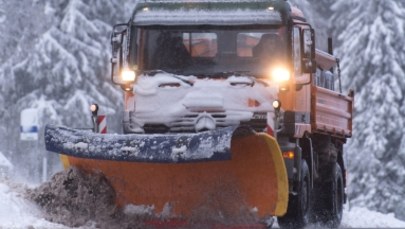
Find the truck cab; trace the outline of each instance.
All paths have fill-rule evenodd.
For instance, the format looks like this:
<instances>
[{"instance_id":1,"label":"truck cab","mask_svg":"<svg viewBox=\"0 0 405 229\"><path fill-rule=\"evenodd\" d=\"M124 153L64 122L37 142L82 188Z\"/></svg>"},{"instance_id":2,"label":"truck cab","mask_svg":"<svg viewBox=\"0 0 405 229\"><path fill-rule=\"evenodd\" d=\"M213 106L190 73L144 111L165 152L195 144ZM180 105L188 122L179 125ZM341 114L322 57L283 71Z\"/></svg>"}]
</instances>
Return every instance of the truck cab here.
<instances>
[{"instance_id":1,"label":"truck cab","mask_svg":"<svg viewBox=\"0 0 405 229\"><path fill-rule=\"evenodd\" d=\"M191 132L238 124L249 124L257 131L274 132L274 109L271 104L280 99L278 95L280 91L291 91L296 83L310 83L310 75L315 69L314 39L313 31L309 26L296 31L291 28L291 7L286 1L259 1L252 3L242 1L237 3L193 2L168 1L164 3L160 2L147 2L138 4L131 19L128 24L117 25L114 30L113 38L112 79L125 90L125 109L124 132L135 133ZM218 86L222 83L222 88L207 90L209 82L215 82ZM153 106L160 115L149 113ZM303 51L294 46L302 44L306 47ZM163 101L173 99L162 104L154 101ZM167 114L167 118L162 118L162 113ZM205 125L199 124L200 118ZM155 99L150 95L154 93Z\"/></svg>"}]
</instances>

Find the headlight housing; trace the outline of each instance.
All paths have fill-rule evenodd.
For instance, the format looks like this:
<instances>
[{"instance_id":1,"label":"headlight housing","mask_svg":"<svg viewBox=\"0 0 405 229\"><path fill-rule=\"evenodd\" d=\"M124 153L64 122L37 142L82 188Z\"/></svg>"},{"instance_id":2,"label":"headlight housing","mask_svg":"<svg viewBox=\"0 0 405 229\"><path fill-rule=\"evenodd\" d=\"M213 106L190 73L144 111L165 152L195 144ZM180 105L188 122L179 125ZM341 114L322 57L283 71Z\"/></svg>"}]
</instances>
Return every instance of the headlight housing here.
<instances>
[{"instance_id":1,"label":"headlight housing","mask_svg":"<svg viewBox=\"0 0 405 229\"><path fill-rule=\"evenodd\" d=\"M278 100L274 100L272 104L274 109L279 110L280 110L281 106L281 102Z\"/></svg>"},{"instance_id":2,"label":"headlight housing","mask_svg":"<svg viewBox=\"0 0 405 229\"><path fill-rule=\"evenodd\" d=\"M270 72L271 78L274 81L278 83L283 83L288 81L289 79L290 81L291 74L289 69L285 67L281 66L278 66L271 68Z\"/></svg>"},{"instance_id":3,"label":"headlight housing","mask_svg":"<svg viewBox=\"0 0 405 229\"><path fill-rule=\"evenodd\" d=\"M90 107L90 111L93 113L97 113L99 108L98 104L91 104Z\"/></svg>"},{"instance_id":4,"label":"headlight housing","mask_svg":"<svg viewBox=\"0 0 405 229\"><path fill-rule=\"evenodd\" d=\"M130 83L134 82L136 78L136 74L135 71L128 69L123 69L121 72L121 73L120 77L122 81L126 83Z\"/></svg>"}]
</instances>

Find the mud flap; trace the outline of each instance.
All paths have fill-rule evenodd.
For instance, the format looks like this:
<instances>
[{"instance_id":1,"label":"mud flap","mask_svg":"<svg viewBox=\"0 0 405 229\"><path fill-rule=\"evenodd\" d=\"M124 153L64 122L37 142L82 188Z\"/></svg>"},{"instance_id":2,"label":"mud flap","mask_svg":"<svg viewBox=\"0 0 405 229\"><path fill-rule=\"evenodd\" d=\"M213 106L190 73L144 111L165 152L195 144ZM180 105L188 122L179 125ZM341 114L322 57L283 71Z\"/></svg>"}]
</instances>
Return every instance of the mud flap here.
<instances>
[{"instance_id":1,"label":"mud flap","mask_svg":"<svg viewBox=\"0 0 405 229\"><path fill-rule=\"evenodd\" d=\"M116 200L118 205L122 206L130 204L153 206L156 213L160 213L169 208L171 215L188 217L192 216L205 209L212 209L222 214L233 215L240 215L242 207L262 218L269 216L281 216L286 213L288 202L288 180L284 163L280 149L275 139L266 134L245 134L232 136L234 128L225 131L226 135L230 134L230 152L228 148L228 159L217 160L211 157L207 160L193 158L188 161L182 160L183 163L162 163L162 161L176 162L172 160L160 160L156 162L150 160L140 161L131 161L103 160L84 158L76 153L70 154L67 158L69 164L91 172L96 171L103 172L116 191ZM48 136L48 141L53 140Z\"/></svg>"}]
</instances>

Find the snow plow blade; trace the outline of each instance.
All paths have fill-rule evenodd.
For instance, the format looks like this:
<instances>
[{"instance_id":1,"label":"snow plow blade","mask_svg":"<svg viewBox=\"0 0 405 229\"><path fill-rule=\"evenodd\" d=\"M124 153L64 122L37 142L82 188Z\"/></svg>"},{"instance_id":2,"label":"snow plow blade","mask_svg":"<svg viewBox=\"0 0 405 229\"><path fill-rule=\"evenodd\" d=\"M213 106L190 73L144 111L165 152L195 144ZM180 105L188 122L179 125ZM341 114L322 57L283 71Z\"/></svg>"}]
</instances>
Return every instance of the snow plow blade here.
<instances>
[{"instance_id":1,"label":"snow plow blade","mask_svg":"<svg viewBox=\"0 0 405 229\"><path fill-rule=\"evenodd\" d=\"M269 216L281 216L286 213L288 202L288 180L286 170L280 149L275 139L267 134L262 133L258 134L235 131L234 127L215 130L187 136L190 140L187 146L197 150L205 150L212 151L200 156L196 156L195 152L184 150L185 146L179 146L182 150L174 150L177 156L172 157L169 151L173 151L169 144L175 142L181 135L164 135L166 140L160 142L171 149L159 156L146 157L140 149L137 156L127 157L131 160L123 160L123 157L115 157L118 151L103 153L102 149L84 151L86 144L78 144L86 141L89 148L94 147L90 141L101 142L113 139L123 145L128 144L118 140L126 139L128 143L134 135L123 135L106 136L88 133L81 135L71 129L52 126L47 126L45 134L47 150L63 154L62 159L65 166L74 166L90 172L102 172L116 191L116 201L119 206L130 204L152 206L156 214L161 213L170 206L170 214L175 216L189 217L202 209L206 209L208 205L218 211L236 214L241 211L241 205L254 212L258 217L263 218ZM157 147L152 143L160 141L159 136L155 142L149 134L150 146ZM81 149L83 153L74 152L74 149ZM208 148L218 143L222 144L214 146L214 150ZM68 140L63 143L62 139ZM108 149L107 145L104 150Z\"/></svg>"},{"instance_id":2,"label":"snow plow blade","mask_svg":"<svg viewBox=\"0 0 405 229\"><path fill-rule=\"evenodd\" d=\"M96 134L90 131L73 129L65 127L60 127L51 125L47 125L45 129L46 150L76 157L106 160L142 162L154 162L171 163L211 160L226 160L230 159L230 149L232 134L236 127L230 127L192 134L136 134L116 135Z\"/></svg>"}]
</instances>

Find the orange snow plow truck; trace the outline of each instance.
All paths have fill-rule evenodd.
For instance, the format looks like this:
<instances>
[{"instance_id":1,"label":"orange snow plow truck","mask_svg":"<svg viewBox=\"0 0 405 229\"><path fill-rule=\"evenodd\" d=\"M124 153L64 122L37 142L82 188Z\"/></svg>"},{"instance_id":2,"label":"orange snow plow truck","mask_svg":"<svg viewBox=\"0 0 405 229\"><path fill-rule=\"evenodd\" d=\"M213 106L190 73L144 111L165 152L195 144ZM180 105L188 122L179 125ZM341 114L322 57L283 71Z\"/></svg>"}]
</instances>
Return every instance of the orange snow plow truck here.
<instances>
[{"instance_id":1,"label":"orange snow plow truck","mask_svg":"<svg viewBox=\"0 0 405 229\"><path fill-rule=\"evenodd\" d=\"M340 85L339 60L331 54L316 49L314 30L298 9L285 0L234 0L192 1L167 0L163 1L139 1L128 23L114 25L112 36L112 81L121 87L124 93L124 103L123 134L99 134L94 120L94 132L51 125L46 126L45 137L47 150L62 154L64 165L103 173L116 191L116 201L119 206L130 204L152 206L156 214L170 209L170 216L186 219L218 195L213 212L234 213L244 208L261 220L276 216L281 227L303 227L311 222L322 222L334 227L340 225L343 204L346 200L345 188L346 184L343 145L352 134L353 93L342 94L341 88L335 92L335 84ZM230 190L234 195L230 205L222 193ZM92 104L93 119L97 117L97 106Z\"/></svg>"}]
</instances>

